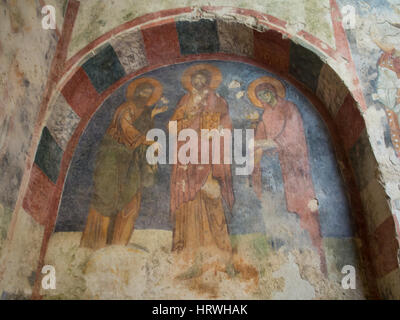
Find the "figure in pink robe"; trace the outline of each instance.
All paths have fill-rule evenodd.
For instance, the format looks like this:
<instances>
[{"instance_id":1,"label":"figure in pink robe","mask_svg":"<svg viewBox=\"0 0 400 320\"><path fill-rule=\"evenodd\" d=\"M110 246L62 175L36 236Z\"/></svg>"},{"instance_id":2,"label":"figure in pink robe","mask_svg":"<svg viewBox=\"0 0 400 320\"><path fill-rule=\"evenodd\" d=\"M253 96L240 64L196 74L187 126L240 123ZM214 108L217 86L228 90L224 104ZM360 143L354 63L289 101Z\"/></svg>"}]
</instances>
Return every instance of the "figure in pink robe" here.
<instances>
[{"instance_id":1,"label":"figure in pink robe","mask_svg":"<svg viewBox=\"0 0 400 320\"><path fill-rule=\"evenodd\" d=\"M301 227L308 231L313 245L317 248L320 258L321 271L326 274L326 264L324 251L322 245L322 239L320 230L318 206L312 180L308 156L308 151L301 116L295 104L284 99L285 95L284 86L278 80L268 77L263 77L253 82L249 88L249 98L255 105L264 109L261 120L257 126L255 136L255 166L252 177L253 187L257 195L261 200L262 196L261 168L260 163L264 152L277 152L279 157L283 180L287 207L288 211L299 215Z\"/></svg>"}]
</instances>

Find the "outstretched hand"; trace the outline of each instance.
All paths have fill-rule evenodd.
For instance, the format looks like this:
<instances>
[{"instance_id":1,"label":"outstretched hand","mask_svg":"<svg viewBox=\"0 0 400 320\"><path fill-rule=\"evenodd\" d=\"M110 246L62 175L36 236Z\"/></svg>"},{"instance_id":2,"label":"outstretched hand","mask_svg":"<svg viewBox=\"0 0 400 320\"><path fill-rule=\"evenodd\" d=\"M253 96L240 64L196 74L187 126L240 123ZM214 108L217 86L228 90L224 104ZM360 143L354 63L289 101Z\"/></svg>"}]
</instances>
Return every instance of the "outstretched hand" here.
<instances>
[{"instance_id":1,"label":"outstretched hand","mask_svg":"<svg viewBox=\"0 0 400 320\"><path fill-rule=\"evenodd\" d=\"M152 111L151 118L153 118L158 114L165 112L168 110L168 106L162 106L164 107L154 108Z\"/></svg>"}]
</instances>

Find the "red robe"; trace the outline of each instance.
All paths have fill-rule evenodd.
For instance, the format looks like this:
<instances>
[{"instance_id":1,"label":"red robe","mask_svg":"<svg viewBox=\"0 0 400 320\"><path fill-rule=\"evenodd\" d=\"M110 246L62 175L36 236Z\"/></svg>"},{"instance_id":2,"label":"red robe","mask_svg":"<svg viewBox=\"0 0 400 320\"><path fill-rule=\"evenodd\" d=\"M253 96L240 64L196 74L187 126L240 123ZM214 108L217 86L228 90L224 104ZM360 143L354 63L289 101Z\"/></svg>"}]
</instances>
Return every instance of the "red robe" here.
<instances>
[{"instance_id":1,"label":"red robe","mask_svg":"<svg viewBox=\"0 0 400 320\"><path fill-rule=\"evenodd\" d=\"M262 118L257 127L255 138L256 141L267 139L272 140L276 143L277 147L274 151L278 152L282 174L284 186L286 202L288 211L299 215L302 228L309 232L313 245L317 248L321 259L321 270L326 273L326 264L322 246L322 239L320 231L319 217L319 213L317 209L309 207L310 201L316 199L308 157L308 152L301 115L294 104L278 97L278 102L274 107L266 106ZM252 178L255 191L260 199L262 196L261 173L260 163L256 163Z\"/></svg>"},{"instance_id":2,"label":"red robe","mask_svg":"<svg viewBox=\"0 0 400 320\"><path fill-rule=\"evenodd\" d=\"M210 175L218 182L222 198L227 206L231 210L233 206L234 200L231 171L231 164L223 164L224 156L224 143L222 137L220 141L220 164L212 164L212 144L210 140L209 153L210 159L209 164L201 164L201 135L202 123L202 116L205 112L219 114L219 125L225 129L232 130L232 125L226 101L213 91L209 90L200 102L195 102L191 93L186 94L179 102L176 112L170 121L177 121L178 131L187 128L195 130L198 135L198 158L199 164L190 164L184 165L179 162L172 167L170 188L171 192L170 205L174 226L174 237L173 250L189 247L204 246L214 241L219 248L225 251L230 250L230 245L226 222L220 197L215 202L211 198L203 197L199 199L200 194ZM205 209L200 205L191 205L197 201L203 201ZM192 117L187 115L192 110L196 110L195 106L199 107ZM178 151L185 142L178 141L177 145ZM180 217L176 216L178 211Z\"/></svg>"},{"instance_id":3,"label":"red robe","mask_svg":"<svg viewBox=\"0 0 400 320\"><path fill-rule=\"evenodd\" d=\"M231 164L223 164L224 146L224 140L221 138L220 150L221 164L211 164L211 140L209 153L210 157L209 164L189 164L183 167L179 162L173 166L171 180L171 211L174 212L183 203L194 199L197 193L205 183L211 170L214 178L219 181L223 198L229 209L232 209L234 201L231 171ZM200 118L201 112L216 112L221 113L220 124L223 128L232 130L232 124L230 118L226 101L222 98L217 96L213 91L208 94L206 106L202 110L191 122L189 126L185 127L195 130L198 134L199 139L198 144L198 158L200 163L201 159L201 145ZM186 94L181 100L178 105L176 113L170 121L178 121L178 135L179 133L179 121L184 118L179 116L180 112L187 107L190 94ZM183 193L183 189L179 187L179 182L184 180L188 190ZM178 142L178 150L186 142Z\"/></svg>"}]
</instances>

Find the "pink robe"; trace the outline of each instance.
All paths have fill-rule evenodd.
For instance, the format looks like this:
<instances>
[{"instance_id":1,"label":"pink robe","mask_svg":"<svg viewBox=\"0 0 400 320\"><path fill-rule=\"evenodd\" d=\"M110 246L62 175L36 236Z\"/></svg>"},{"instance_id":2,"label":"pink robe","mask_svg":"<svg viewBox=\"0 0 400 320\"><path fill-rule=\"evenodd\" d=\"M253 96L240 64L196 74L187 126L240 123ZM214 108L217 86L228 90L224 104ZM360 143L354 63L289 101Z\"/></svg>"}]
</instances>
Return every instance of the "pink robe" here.
<instances>
[{"instance_id":1,"label":"pink robe","mask_svg":"<svg viewBox=\"0 0 400 320\"><path fill-rule=\"evenodd\" d=\"M267 139L273 140L277 145L276 152L278 152L281 167L284 186L286 202L288 211L299 215L302 228L309 232L313 245L317 248L321 259L321 270L326 273L326 266L325 257L322 246L322 239L320 231L319 217L319 213L317 209L313 208L310 201L316 199L308 157L308 152L301 115L294 104L278 97L278 102L275 107L265 106L265 110L259 123L256 130L255 141ZM255 191L260 199L262 196L261 171L260 163L256 163L252 178Z\"/></svg>"}]
</instances>

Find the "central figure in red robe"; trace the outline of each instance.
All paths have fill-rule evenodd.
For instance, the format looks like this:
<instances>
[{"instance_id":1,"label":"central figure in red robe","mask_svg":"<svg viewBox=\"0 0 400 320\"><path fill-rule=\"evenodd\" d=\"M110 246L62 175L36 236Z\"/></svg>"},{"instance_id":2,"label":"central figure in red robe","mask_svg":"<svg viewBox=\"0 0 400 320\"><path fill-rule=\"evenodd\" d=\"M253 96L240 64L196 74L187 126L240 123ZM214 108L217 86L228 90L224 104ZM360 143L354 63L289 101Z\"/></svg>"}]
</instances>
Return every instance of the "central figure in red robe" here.
<instances>
[{"instance_id":1,"label":"central figure in red robe","mask_svg":"<svg viewBox=\"0 0 400 320\"><path fill-rule=\"evenodd\" d=\"M231 257L232 251L223 202L228 210L232 210L234 199L230 164L223 164L224 146L223 140L221 136L220 147L221 164L212 164L212 152L210 143L209 156L209 164L182 164L179 160L173 166L171 178L171 201L170 206L174 225L172 250L184 254L191 259L196 257L200 250L219 257L225 257L227 262ZM221 83L222 77L219 69L209 64L198 64L187 69L183 75L182 80L183 86L188 92L180 101L175 112L170 121L177 121L178 134L182 129L194 129L198 135L198 158L200 163L201 155L201 144L210 142L201 140L201 129L232 129L227 102L214 91ZM177 145L178 151L186 142L181 140Z\"/></svg>"}]
</instances>

